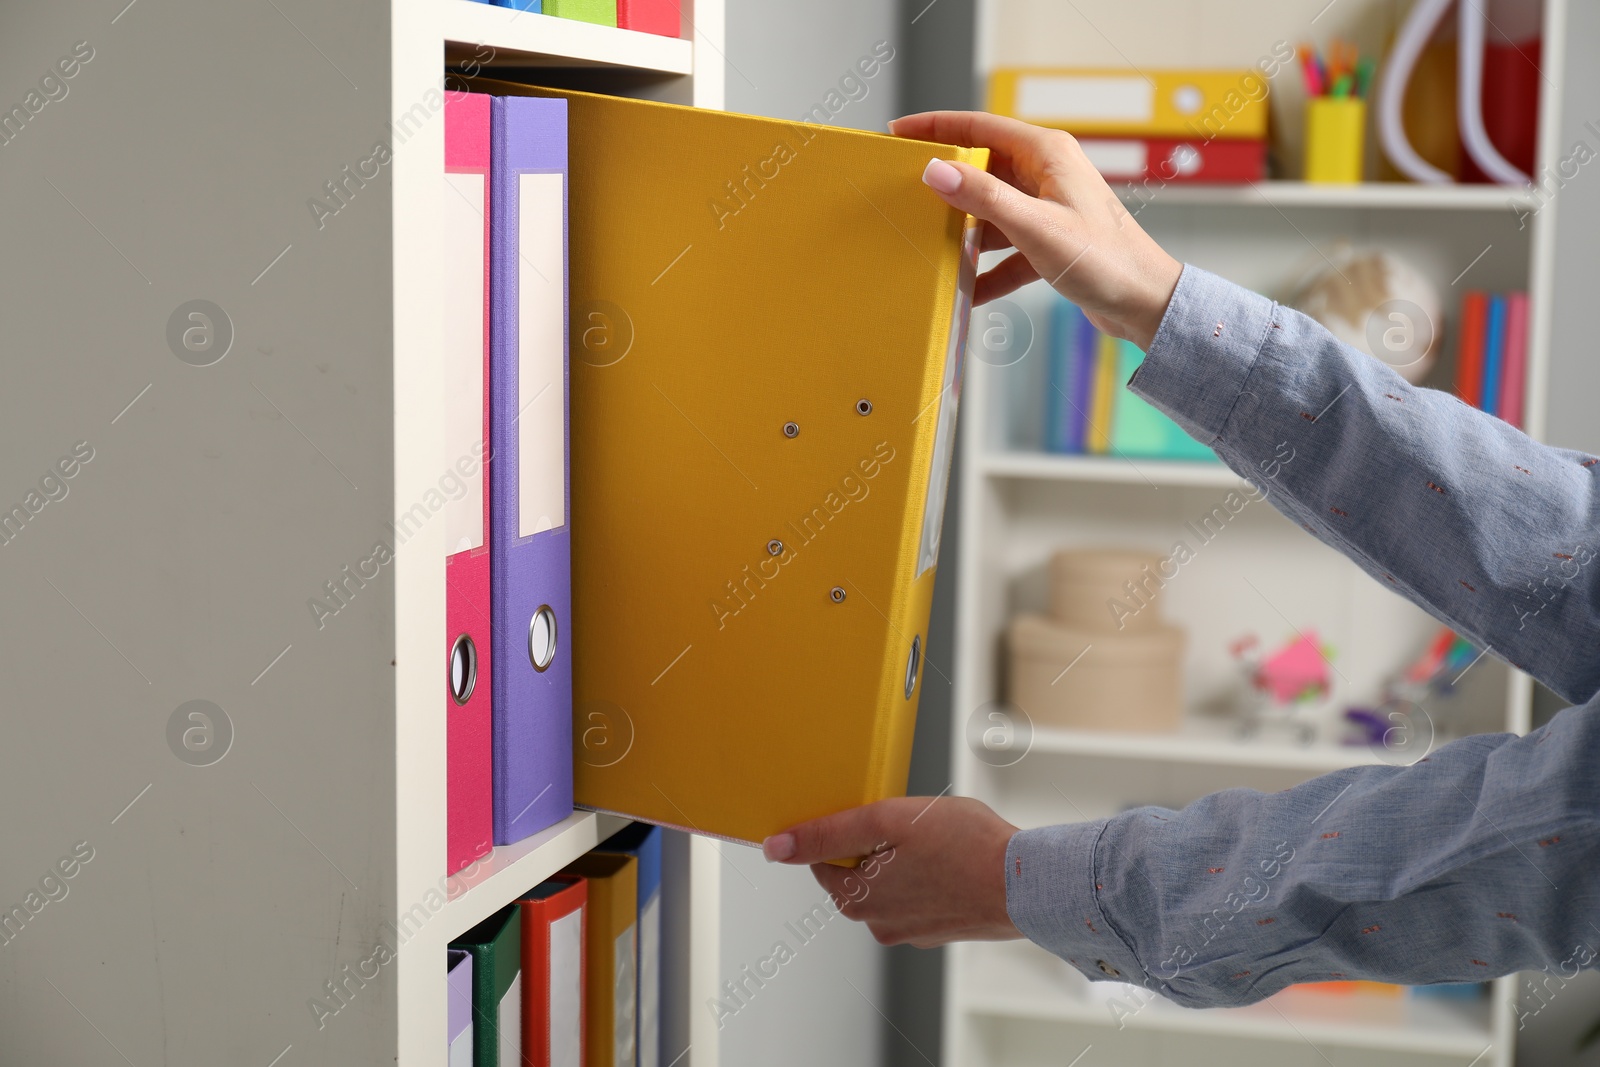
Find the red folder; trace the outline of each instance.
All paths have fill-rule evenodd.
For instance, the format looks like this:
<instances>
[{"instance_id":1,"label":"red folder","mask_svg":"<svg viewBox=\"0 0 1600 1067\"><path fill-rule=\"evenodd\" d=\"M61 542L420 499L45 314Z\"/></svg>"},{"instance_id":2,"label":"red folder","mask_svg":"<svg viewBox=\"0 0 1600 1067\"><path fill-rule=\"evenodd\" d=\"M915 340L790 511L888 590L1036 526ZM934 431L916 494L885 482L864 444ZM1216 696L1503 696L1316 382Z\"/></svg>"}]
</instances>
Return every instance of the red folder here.
<instances>
[{"instance_id":1,"label":"red folder","mask_svg":"<svg viewBox=\"0 0 1600 1067\"><path fill-rule=\"evenodd\" d=\"M1081 137L1078 141L1090 161L1108 182L1241 183L1264 180L1265 175L1266 143L1261 140L1232 140L1190 141L1160 138L1139 138Z\"/></svg>"},{"instance_id":2,"label":"red folder","mask_svg":"<svg viewBox=\"0 0 1600 1067\"><path fill-rule=\"evenodd\" d=\"M680 36L680 0L617 0L617 26L622 28L676 38Z\"/></svg>"},{"instance_id":3,"label":"red folder","mask_svg":"<svg viewBox=\"0 0 1600 1067\"><path fill-rule=\"evenodd\" d=\"M587 880L574 875L556 875L528 892L517 902L522 910L523 1042L523 1067L565 1067L586 1062L585 962L587 931Z\"/></svg>"},{"instance_id":4,"label":"red folder","mask_svg":"<svg viewBox=\"0 0 1600 1067\"><path fill-rule=\"evenodd\" d=\"M450 483L443 513L446 560L446 630L444 647L447 786L447 871L456 873L492 848L492 674L490 598L491 556L487 537L490 496L488 473L489 388L488 302L490 99L478 94L447 93L445 104L445 174L440 190L444 261L442 300L444 315L443 359L446 365L446 453L440 465ZM408 517L402 516L398 527L403 532Z\"/></svg>"},{"instance_id":5,"label":"red folder","mask_svg":"<svg viewBox=\"0 0 1600 1067\"><path fill-rule=\"evenodd\" d=\"M1487 295L1480 291L1469 291L1463 296L1457 364L1457 392L1461 399L1475 407L1482 407L1485 340L1488 302Z\"/></svg>"}]
</instances>

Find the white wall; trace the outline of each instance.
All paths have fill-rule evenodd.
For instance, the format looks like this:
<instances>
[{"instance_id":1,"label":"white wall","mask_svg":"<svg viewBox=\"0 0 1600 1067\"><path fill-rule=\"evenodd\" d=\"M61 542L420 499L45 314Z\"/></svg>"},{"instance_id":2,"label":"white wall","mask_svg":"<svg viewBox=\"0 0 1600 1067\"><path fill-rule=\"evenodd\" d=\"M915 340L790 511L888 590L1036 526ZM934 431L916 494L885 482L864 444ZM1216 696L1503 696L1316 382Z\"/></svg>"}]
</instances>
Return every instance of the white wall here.
<instances>
[{"instance_id":1,"label":"white wall","mask_svg":"<svg viewBox=\"0 0 1600 1067\"><path fill-rule=\"evenodd\" d=\"M724 845L722 956L725 979L774 955L775 942L783 941L794 955L763 988L754 986L737 1013L722 1019L720 1059L723 1064L792 1067L876 1065L882 1061L884 954L865 927L836 916L803 943L789 927L827 898L807 869L769 865L753 849ZM728 110L796 120L835 93L832 125L881 131L898 110L901 53L898 32L898 5L880 0L812 0L802 4L773 0L727 0L727 106ZM849 81L857 61L884 40L896 47L896 55L874 79Z\"/></svg>"}]
</instances>

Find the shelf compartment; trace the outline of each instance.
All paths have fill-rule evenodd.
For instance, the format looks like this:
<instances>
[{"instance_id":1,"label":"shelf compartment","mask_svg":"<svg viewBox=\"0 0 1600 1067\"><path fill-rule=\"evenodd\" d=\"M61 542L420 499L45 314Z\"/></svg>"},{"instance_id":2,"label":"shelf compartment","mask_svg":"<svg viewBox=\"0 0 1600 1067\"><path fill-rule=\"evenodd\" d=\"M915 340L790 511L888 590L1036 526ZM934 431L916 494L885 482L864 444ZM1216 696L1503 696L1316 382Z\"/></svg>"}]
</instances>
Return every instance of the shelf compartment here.
<instances>
[{"instance_id":1,"label":"shelf compartment","mask_svg":"<svg viewBox=\"0 0 1600 1067\"><path fill-rule=\"evenodd\" d=\"M693 68L693 43L689 40L627 30L463 0L434 0L440 7L447 64L472 58L479 43L494 49L494 56L486 62L480 57L477 61L488 67L583 67L641 71L670 75L689 75Z\"/></svg>"},{"instance_id":2,"label":"shelf compartment","mask_svg":"<svg viewBox=\"0 0 1600 1067\"><path fill-rule=\"evenodd\" d=\"M1396 996L1362 992L1334 994L1293 986L1262 1002L1239 1008L1190 1009L1160 998L1146 1000L1150 994L1104 983L1089 983L1063 962L1025 942L968 946L962 977L964 1010L976 1016L1062 1023L1093 1027L1151 1030L1431 1054L1471 1061L1492 1044L1491 996L1457 1000L1406 993ZM1119 998L1124 1008L1114 1012L1111 999Z\"/></svg>"},{"instance_id":3,"label":"shelf compartment","mask_svg":"<svg viewBox=\"0 0 1600 1067\"><path fill-rule=\"evenodd\" d=\"M624 818L579 810L553 826L511 845L498 846L471 872L451 879L452 884L460 886L438 914L445 921L433 924L450 938L459 935L593 848L631 821Z\"/></svg>"},{"instance_id":4,"label":"shelf compartment","mask_svg":"<svg viewBox=\"0 0 1600 1067\"><path fill-rule=\"evenodd\" d=\"M1092 456L1011 450L991 452L983 457L982 466L984 473L993 478L1043 480L1073 482L1098 482L1159 487L1191 486L1233 488L1242 484L1245 480L1222 463L1131 458L1116 456Z\"/></svg>"},{"instance_id":5,"label":"shelf compartment","mask_svg":"<svg viewBox=\"0 0 1600 1067\"><path fill-rule=\"evenodd\" d=\"M1471 1003L1406 996L1392 998L1363 994L1326 995L1288 990L1267 1001L1244 1008L1194 1010L1159 1000L1123 1018L1127 1027L1289 1042L1307 1041L1319 1045L1381 1049L1459 1058L1457 1062L1471 1062L1493 1044L1488 1023L1488 997ZM1070 999L1047 992L1005 993L975 991L966 1001L966 1009L975 1015L1063 1022L1116 1029L1118 1021L1104 1002ZM1315 996L1323 1003L1307 1004Z\"/></svg>"},{"instance_id":6,"label":"shelf compartment","mask_svg":"<svg viewBox=\"0 0 1600 1067\"><path fill-rule=\"evenodd\" d=\"M1029 753L1121 759L1168 763L1190 763L1237 767L1260 767L1325 773L1350 767L1384 762L1378 749L1367 746L1345 746L1324 742L1302 745L1266 738L1258 740L1231 737L1222 729L1187 726L1181 731L1168 734L1139 734L1100 732L1036 726Z\"/></svg>"},{"instance_id":7,"label":"shelf compartment","mask_svg":"<svg viewBox=\"0 0 1600 1067\"><path fill-rule=\"evenodd\" d=\"M1505 212L1510 213L1535 207L1539 202L1523 189L1508 186L1468 184L1430 185L1399 182L1367 182L1350 185L1329 185L1282 180L1235 185L1153 184L1148 187L1121 184L1113 185L1124 203L1154 207L1166 204L1278 207L1343 208Z\"/></svg>"}]
</instances>

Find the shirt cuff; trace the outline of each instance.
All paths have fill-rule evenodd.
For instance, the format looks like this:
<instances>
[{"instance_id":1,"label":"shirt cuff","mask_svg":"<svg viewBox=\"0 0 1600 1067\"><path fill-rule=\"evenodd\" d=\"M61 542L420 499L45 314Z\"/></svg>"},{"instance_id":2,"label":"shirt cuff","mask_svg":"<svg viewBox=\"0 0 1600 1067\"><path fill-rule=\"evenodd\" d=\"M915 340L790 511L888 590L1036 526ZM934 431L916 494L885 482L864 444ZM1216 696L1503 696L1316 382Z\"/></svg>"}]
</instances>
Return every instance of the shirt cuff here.
<instances>
[{"instance_id":1,"label":"shirt cuff","mask_svg":"<svg viewBox=\"0 0 1600 1067\"><path fill-rule=\"evenodd\" d=\"M1218 439L1241 394L1274 322L1276 306L1272 301L1187 263L1147 354L1128 384L1130 390L1163 411L1200 442L1210 445Z\"/></svg>"},{"instance_id":2,"label":"shirt cuff","mask_svg":"<svg viewBox=\"0 0 1600 1067\"><path fill-rule=\"evenodd\" d=\"M1105 918L1098 901L1096 849L1107 820L1021 830L1011 837L1006 854L1007 911L1012 922L1027 938L1067 961L1091 980L1146 984L1144 970L1136 956Z\"/></svg>"}]
</instances>

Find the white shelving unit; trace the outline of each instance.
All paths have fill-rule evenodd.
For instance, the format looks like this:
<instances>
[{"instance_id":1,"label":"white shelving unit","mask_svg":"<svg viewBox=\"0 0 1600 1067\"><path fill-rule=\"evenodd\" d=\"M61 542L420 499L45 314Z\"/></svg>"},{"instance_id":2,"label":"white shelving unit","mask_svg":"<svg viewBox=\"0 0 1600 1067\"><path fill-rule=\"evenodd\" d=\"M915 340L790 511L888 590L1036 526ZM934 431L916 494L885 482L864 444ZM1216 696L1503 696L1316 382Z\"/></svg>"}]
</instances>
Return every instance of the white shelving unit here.
<instances>
[{"instance_id":1,"label":"white shelving unit","mask_svg":"<svg viewBox=\"0 0 1600 1067\"><path fill-rule=\"evenodd\" d=\"M447 65L481 64L483 73L714 108L723 105L723 0L685 2L682 39L662 38L458 0L353 0L333 6L290 0L248 5L177 1L8 10L0 19L0 68L44 72L82 40L69 100L7 131L0 190L37 206L8 222L6 350L53 356L11 360L0 410L8 484L25 486L82 438L94 451L50 512L11 535L0 568L8 707L51 709L0 749L0 802L18 816L0 830L8 904L50 894L48 911L25 906L0 938L0 1022L7 1063L435 1065L446 1059L446 944L626 824L585 811L445 878L444 553L437 525L407 539L392 524L446 475L441 307L442 92ZM677 1067L716 1067L719 1042L708 1011L719 975L719 845L668 833L663 858L663 1031ZM207 299L216 350L197 360L178 347L187 301ZM207 700L216 750L197 757L172 738L193 723L178 713L191 699ZM41 890L38 880L81 840L93 858ZM338 611L319 620L306 606L338 585ZM29 262L69 271L68 285L30 275ZM56 663L48 685L26 664ZM375 543L393 548L370 576Z\"/></svg>"},{"instance_id":2,"label":"white shelving unit","mask_svg":"<svg viewBox=\"0 0 1600 1067\"><path fill-rule=\"evenodd\" d=\"M1037 404L1042 343L1053 295L1039 282L1011 298L1035 329L1033 352L1006 368L970 359L963 408L962 501L952 743L955 793L981 798L1017 825L1032 826L1104 817L1137 803L1178 807L1225 787L1279 790L1338 768L1400 757L1323 739L1307 747L1273 734L1242 741L1226 716L1238 681L1226 643L1248 632L1269 644L1309 627L1336 649L1334 708L1374 702L1383 681L1419 652L1437 624L1261 502L1251 502L1162 590L1160 611L1185 629L1186 727L1173 735L1091 733L1034 723L1027 753L987 753L970 746L970 726L1005 697L1005 629L1016 613L1045 609L1048 556L1059 547L1139 546L1162 554L1242 480L1219 464L1046 454L1026 409ZM1130 1064L1343 1064L1508 1066L1514 1057L1516 978L1500 978L1478 1002L1292 989L1248 1009L1202 1012L1131 998L1114 1010L1109 991L1028 942L952 945L945 973L944 1061L952 1066L1062 1064L1093 1045L1092 1061ZM1527 426L1542 433L1549 364L1551 267L1558 207L1527 191L1485 186L1435 188L1391 183L1328 188L1278 180L1237 187L1121 188L1124 205L1173 255L1275 297L1338 240L1388 247L1420 266L1446 296L1445 353L1429 383L1452 381L1456 306L1463 289L1527 289L1532 303ZM980 86L998 65L1249 67L1278 40L1352 38L1375 52L1390 29L1375 5L1328 6L1322 1L1171 4L1166 12L1105 2L1058 6L1039 0L979 0L977 26ZM1467 673L1452 721L1435 723L1436 742L1460 733L1529 728L1531 681L1487 657ZM1565 152L1558 140L1564 49L1546 47L1539 164L1553 166ZM1275 126L1293 114L1299 91L1293 68L1273 83ZM1567 0L1546 0L1545 41L1562 42Z\"/></svg>"}]
</instances>

